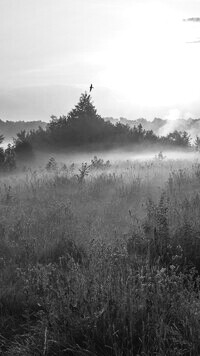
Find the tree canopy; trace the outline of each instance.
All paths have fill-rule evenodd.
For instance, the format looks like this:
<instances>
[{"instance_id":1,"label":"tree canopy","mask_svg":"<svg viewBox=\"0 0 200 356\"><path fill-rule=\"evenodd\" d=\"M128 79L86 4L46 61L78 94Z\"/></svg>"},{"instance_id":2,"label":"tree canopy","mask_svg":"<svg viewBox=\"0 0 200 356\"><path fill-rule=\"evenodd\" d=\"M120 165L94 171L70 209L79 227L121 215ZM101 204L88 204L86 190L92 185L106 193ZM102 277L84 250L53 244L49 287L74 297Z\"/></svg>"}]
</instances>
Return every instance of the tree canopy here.
<instances>
[{"instance_id":1,"label":"tree canopy","mask_svg":"<svg viewBox=\"0 0 200 356\"><path fill-rule=\"evenodd\" d=\"M23 139L23 148L27 143L36 148L48 148L48 147L61 149L77 147L84 147L92 145L102 146L102 148L109 147L119 147L125 145L144 144L150 144L175 145L183 147L188 147L190 144L190 138L186 131L182 132L175 131L164 137L159 137L151 130L144 130L141 123L137 126L130 128L127 124L125 125L119 122L115 125L108 121L105 121L97 112L90 95L85 92L81 94L79 101L71 111L66 115L60 116L59 118L53 115L51 116L51 120L45 129L39 127L39 129L30 131ZM18 135L17 143L19 150L21 138Z\"/></svg>"}]
</instances>

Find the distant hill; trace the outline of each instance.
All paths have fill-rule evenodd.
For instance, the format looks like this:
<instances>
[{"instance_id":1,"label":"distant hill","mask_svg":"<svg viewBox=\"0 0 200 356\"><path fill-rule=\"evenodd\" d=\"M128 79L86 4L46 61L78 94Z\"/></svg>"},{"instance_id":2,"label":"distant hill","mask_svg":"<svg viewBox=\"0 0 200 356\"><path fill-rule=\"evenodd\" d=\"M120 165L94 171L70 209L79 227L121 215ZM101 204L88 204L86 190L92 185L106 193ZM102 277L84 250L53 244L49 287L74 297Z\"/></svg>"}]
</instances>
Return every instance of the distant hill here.
<instances>
[{"instance_id":1,"label":"distant hill","mask_svg":"<svg viewBox=\"0 0 200 356\"><path fill-rule=\"evenodd\" d=\"M195 137L196 135L200 135L200 119L191 119L193 118L186 119L164 120L160 118L154 118L154 120L153 121L149 121L143 118L140 118L136 120L129 120L125 118L121 117L119 119L110 117L108 117L104 118L105 121L109 121L113 124L117 124L118 122L122 124L127 125L131 127L138 126L140 123L144 129L147 130L152 130L155 134L160 136L164 136L171 132L175 130L182 131L186 131L192 136L190 137Z\"/></svg>"},{"instance_id":2,"label":"distant hill","mask_svg":"<svg viewBox=\"0 0 200 356\"><path fill-rule=\"evenodd\" d=\"M43 128L45 128L47 124L46 122L40 121L27 121L29 122L23 121L6 121L0 120L0 134L3 134L4 138L5 136L5 141L11 141L13 137L16 137L16 134L20 132L22 130L26 130L27 132L31 130L36 129L40 126Z\"/></svg>"}]
</instances>

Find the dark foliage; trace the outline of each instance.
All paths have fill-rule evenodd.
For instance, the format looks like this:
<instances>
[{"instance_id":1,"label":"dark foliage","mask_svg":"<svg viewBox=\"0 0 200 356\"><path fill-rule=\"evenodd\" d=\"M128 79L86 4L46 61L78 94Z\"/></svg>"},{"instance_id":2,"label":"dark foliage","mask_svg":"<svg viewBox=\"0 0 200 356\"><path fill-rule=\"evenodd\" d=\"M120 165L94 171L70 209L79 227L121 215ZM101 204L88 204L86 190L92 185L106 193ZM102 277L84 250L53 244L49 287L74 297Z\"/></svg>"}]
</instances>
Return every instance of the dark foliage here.
<instances>
[{"instance_id":1,"label":"dark foliage","mask_svg":"<svg viewBox=\"0 0 200 356\"><path fill-rule=\"evenodd\" d=\"M10 171L16 168L15 153L14 146L13 146L10 144L8 144L7 148L4 150L1 146L0 149L0 172ZM3 135L0 135L0 144L2 143L4 139Z\"/></svg>"},{"instance_id":2,"label":"dark foliage","mask_svg":"<svg viewBox=\"0 0 200 356\"><path fill-rule=\"evenodd\" d=\"M29 140L29 134L27 134L25 130L22 130L21 132L17 134L17 138L15 139L14 140L14 149L17 159L27 160L28 159L33 158L33 153L32 146Z\"/></svg>"},{"instance_id":3,"label":"dark foliage","mask_svg":"<svg viewBox=\"0 0 200 356\"><path fill-rule=\"evenodd\" d=\"M38 148L48 148L63 149L81 147L85 147L93 145L100 148L108 148L131 145L148 144L170 145L182 147L188 147L190 144L190 137L187 132L181 132L175 131L169 134L165 137L159 137L151 130L144 130L141 123L137 126L131 127L118 122L115 126L111 122L106 121L97 114L97 111L91 100L91 96L86 93L82 94L78 103L75 108L70 111L67 116L63 115L58 118L55 116L51 116L51 120L45 129L40 127L36 130L32 130L28 135L23 130L15 142L16 146L16 153L20 154L23 152L31 152L31 147Z\"/></svg>"}]
</instances>

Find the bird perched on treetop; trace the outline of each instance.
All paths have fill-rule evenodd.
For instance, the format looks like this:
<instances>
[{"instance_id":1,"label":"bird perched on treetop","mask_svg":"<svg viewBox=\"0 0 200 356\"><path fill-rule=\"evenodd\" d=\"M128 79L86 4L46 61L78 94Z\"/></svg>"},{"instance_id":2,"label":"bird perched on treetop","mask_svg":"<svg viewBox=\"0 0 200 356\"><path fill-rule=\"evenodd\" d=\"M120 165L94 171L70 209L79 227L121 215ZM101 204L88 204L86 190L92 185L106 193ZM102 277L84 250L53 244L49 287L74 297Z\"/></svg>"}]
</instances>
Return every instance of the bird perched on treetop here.
<instances>
[{"instance_id":1,"label":"bird perched on treetop","mask_svg":"<svg viewBox=\"0 0 200 356\"><path fill-rule=\"evenodd\" d=\"M90 91L91 93L92 89L94 89L93 85L91 83L90 87Z\"/></svg>"}]
</instances>

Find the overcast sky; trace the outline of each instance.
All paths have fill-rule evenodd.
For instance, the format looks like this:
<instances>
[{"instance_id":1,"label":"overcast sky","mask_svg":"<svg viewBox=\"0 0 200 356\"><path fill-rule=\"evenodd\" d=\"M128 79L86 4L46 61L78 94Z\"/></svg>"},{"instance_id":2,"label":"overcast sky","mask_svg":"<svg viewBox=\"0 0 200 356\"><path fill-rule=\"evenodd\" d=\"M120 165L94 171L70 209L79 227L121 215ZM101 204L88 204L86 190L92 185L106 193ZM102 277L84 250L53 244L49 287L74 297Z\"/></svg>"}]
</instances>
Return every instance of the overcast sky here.
<instances>
[{"instance_id":1,"label":"overcast sky","mask_svg":"<svg viewBox=\"0 0 200 356\"><path fill-rule=\"evenodd\" d=\"M51 114L66 114L77 102L81 93L88 89L90 84L94 84L93 99L99 113L103 116L126 117L131 119L142 117L149 119L156 117L172 118L185 117L200 118L200 0L57 0L0 0L0 119L24 120L41 119L47 122Z\"/></svg>"}]
</instances>

